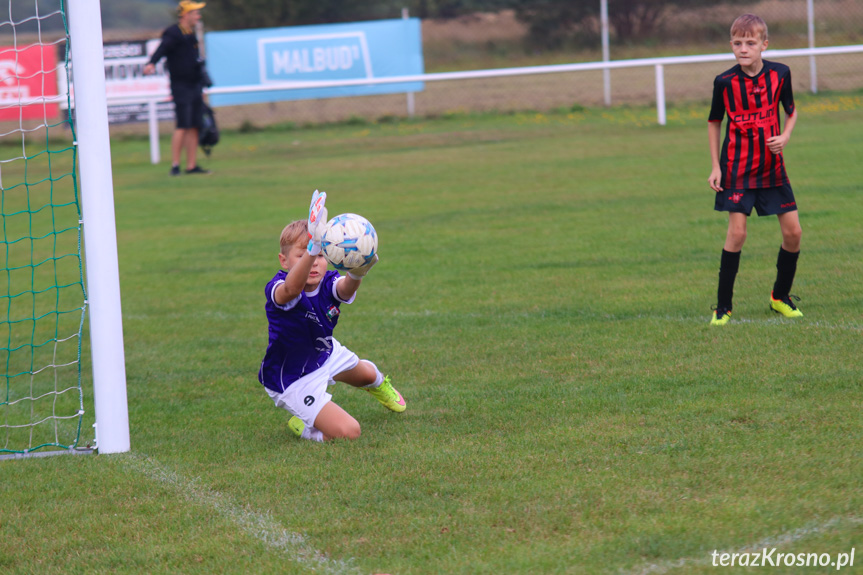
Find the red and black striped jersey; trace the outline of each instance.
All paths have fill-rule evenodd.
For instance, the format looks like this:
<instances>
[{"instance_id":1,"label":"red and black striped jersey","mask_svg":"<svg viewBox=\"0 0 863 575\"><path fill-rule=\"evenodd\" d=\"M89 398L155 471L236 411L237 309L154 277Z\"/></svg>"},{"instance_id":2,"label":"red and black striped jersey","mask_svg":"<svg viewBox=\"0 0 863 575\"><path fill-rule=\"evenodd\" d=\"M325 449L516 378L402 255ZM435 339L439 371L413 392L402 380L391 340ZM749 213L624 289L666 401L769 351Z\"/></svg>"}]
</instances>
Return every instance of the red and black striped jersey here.
<instances>
[{"instance_id":1,"label":"red and black striped jersey","mask_svg":"<svg viewBox=\"0 0 863 575\"><path fill-rule=\"evenodd\" d=\"M779 103L789 116L795 113L790 71L786 65L764 60L762 70L754 78L746 75L739 64L715 77L712 104L709 117L709 122L721 122L727 113L728 120L720 161L723 170L721 186L726 189L739 189L773 187L789 183L782 154L773 154L767 147L766 140L780 134Z\"/></svg>"}]
</instances>

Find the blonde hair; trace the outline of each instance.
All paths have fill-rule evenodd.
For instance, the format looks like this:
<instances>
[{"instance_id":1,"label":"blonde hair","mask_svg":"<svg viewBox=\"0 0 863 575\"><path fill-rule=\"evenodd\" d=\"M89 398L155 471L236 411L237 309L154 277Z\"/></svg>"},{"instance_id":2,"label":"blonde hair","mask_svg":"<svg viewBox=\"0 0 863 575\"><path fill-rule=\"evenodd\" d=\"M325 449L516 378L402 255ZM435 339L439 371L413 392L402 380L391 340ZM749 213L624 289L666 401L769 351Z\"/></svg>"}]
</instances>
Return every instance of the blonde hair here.
<instances>
[{"instance_id":1,"label":"blonde hair","mask_svg":"<svg viewBox=\"0 0 863 575\"><path fill-rule=\"evenodd\" d=\"M287 256L292 247L300 245L305 246L309 238L308 231L308 225L306 220L297 220L287 225L282 231L280 237L280 252Z\"/></svg>"},{"instance_id":2,"label":"blonde hair","mask_svg":"<svg viewBox=\"0 0 863 575\"><path fill-rule=\"evenodd\" d=\"M767 25L763 19L756 15L747 13L740 16L733 22L730 31L730 35L732 39L736 37L757 37L764 41L768 40L768 29Z\"/></svg>"}]
</instances>

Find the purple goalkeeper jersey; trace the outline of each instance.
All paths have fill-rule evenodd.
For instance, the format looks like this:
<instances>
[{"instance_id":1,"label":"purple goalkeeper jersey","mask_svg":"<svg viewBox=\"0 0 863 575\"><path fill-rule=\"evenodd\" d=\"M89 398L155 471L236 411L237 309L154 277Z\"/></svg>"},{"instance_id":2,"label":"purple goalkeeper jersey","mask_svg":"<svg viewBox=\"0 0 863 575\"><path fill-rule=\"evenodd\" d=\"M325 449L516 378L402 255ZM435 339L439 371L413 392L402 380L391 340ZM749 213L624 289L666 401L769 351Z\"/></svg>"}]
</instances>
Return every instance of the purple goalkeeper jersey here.
<instances>
[{"instance_id":1,"label":"purple goalkeeper jersey","mask_svg":"<svg viewBox=\"0 0 863 575\"><path fill-rule=\"evenodd\" d=\"M267 388L280 393L299 378L320 368L330 356L332 349L332 334L338 320L340 303L352 303L339 299L335 289L335 283L342 276L336 271L328 271L314 292L303 292L293 300L282 306L275 302L273 296L276 287L285 281L288 272L281 269L265 287L266 303L265 308L269 326L269 342L259 373L259 381Z\"/></svg>"}]
</instances>

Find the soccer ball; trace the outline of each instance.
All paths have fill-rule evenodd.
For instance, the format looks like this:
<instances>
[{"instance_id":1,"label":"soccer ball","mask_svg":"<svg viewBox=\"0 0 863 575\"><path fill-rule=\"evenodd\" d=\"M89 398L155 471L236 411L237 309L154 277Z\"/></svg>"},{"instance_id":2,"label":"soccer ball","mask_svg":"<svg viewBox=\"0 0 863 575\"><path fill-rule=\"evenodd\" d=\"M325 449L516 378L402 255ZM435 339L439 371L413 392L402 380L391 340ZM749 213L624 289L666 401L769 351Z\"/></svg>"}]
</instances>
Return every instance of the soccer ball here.
<instances>
[{"instance_id":1,"label":"soccer ball","mask_svg":"<svg viewBox=\"0 0 863 575\"><path fill-rule=\"evenodd\" d=\"M378 240L375 229L367 219L359 215L351 213L347 213L336 216L327 222L322 237L322 253L329 263L338 270L348 271L364 265L370 261L377 252Z\"/></svg>"}]
</instances>

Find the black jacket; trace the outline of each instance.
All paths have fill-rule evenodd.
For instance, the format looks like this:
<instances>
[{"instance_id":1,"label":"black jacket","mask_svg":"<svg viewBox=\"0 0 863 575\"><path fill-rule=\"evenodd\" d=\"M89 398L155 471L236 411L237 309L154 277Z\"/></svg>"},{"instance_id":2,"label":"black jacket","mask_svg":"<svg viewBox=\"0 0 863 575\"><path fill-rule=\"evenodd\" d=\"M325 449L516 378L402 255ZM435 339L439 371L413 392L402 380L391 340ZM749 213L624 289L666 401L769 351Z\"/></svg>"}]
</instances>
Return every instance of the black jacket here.
<instances>
[{"instance_id":1,"label":"black jacket","mask_svg":"<svg viewBox=\"0 0 863 575\"><path fill-rule=\"evenodd\" d=\"M197 37L194 33L184 34L179 25L175 24L164 30L161 43L150 59L150 63L155 65L162 57L166 57L171 84L179 83L200 85L202 80L202 66L200 61Z\"/></svg>"}]
</instances>

